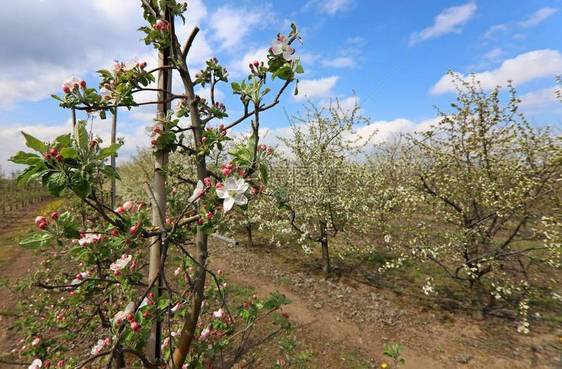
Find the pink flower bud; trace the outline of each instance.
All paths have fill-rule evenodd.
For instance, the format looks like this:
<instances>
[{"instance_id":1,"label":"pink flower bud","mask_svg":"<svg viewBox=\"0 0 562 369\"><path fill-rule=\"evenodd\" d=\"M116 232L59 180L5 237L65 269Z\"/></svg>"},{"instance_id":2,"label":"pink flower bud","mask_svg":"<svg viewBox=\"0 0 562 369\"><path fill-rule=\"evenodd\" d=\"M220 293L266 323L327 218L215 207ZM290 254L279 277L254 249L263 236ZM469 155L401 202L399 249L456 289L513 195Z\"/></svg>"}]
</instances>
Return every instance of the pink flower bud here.
<instances>
[{"instance_id":1,"label":"pink flower bud","mask_svg":"<svg viewBox=\"0 0 562 369\"><path fill-rule=\"evenodd\" d=\"M212 182L211 178L209 177L205 177L203 181L204 185L208 187L211 186Z\"/></svg>"},{"instance_id":2,"label":"pink flower bud","mask_svg":"<svg viewBox=\"0 0 562 369\"><path fill-rule=\"evenodd\" d=\"M124 214L126 211L127 210L123 207L121 206L117 208L116 211L116 212L120 214Z\"/></svg>"},{"instance_id":3,"label":"pink flower bud","mask_svg":"<svg viewBox=\"0 0 562 369\"><path fill-rule=\"evenodd\" d=\"M35 218L35 224L38 228L43 230L47 228L47 219L43 216L39 216Z\"/></svg>"},{"instance_id":4,"label":"pink flower bud","mask_svg":"<svg viewBox=\"0 0 562 369\"><path fill-rule=\"evenodd\" d=\"M141 327L136 321L132 321L130 324L131 329L135 332L138 332L141 328Z\"/></svg>"},{"instance_id":5,"label":"pink flower bud","mask_svg":"<svg viewBox=\"0 0 562 369\"><path fill-rule=\"evenodd\" d=\"M63 85L62 89L65 94L67 94L71 92L71 90L69 86L67 85Z\"/></svg>"},{"instance_id":6,"label":"pink flower bud","mask_svg":"<svg viewBox=\"0 0 562 369\"><path fill-rule=\"evenodd\" d=\"M52 211L54 212L51 212L50 216L52 219L56 221L59 217L59 213L56 211Z\"/></svg>"},{"instance_id":7,"label":"pink flower bud","mask_svg":"<svg viewBox=\"0 0 562 369\"><path fill-rule=\"evenodd\" d=\"M63 368L65 364L65 361L63 360L59 360L57 363L57 368Z\"/></svg>"},{"instance_id":8,"label":"pink flower bud","mask_svg":"<svg viewBox=\"0 0 562 369\"><path fill-rule=\"evenodd\" d=\"M79 83L81 88L84 89L86 88L86 81L82 80L81 79L80 83Z\"/></svg>"}]
</instances>

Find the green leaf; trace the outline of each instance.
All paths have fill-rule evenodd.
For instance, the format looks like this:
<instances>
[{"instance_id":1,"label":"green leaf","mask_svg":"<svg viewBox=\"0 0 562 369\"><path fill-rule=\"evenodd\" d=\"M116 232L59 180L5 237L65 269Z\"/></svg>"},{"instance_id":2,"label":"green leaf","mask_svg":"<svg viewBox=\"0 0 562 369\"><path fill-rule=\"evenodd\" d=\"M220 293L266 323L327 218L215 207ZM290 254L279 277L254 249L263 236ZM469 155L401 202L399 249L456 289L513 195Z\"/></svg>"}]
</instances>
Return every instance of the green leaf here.
<instances>
[{"instance_id":1,"label":"green leaf","mask_svg":"<svg viewBox=\"0 0 562 369\"><path fill-rule=\"evenodd\" d=\"M89 143L89 137L88 133L86 129L86 122L84 121L79 121L76 126L75 129L75 138L80 148L84 148L88 147Z\"/></svg>"},{"instance_id":2,"label":"green leaf","mask_svg":"<svg viewBox=\"0 0 562 369\"><path fill-rule=\"evenodd\" d=\"M110 156L115 155L116 157L118 149L123 145L119 143L114 143L116 144L112 144L108 147L102 148L98 156L99 159L102 160Z\"/></svg>"},{"instance_id":3,"label":"green leaf","mask_svg":"<svg viewBox=\"0 0 562 369\"><path fill-rule=\"evenodd\" d=\"M47 188L51 194L55 196L59 196L62 191L66 188L67 182L66 176L65 173L61 172L56 172L54 173L48 177L47 184Z\"/></svg>"},{"instance_id":4,"label":"green leaf","mask_svg":"<svg viewBox=\"0 0 562 369\"><path fill-rule=\"evenodd\" d=\"M43 161L40 156L36 154L23 152L24 151L18 151L15 155L10 158L9 161L10 161L17 164L34 165L41 163Z\"/></svg>"},{"instance_id":5,"label":"green leaf","mask_svg":"<svg viewBox=\"0 0 562 369\"><path fill-rule=\"evenodd\" d=\"M71 187L74 192L81 198L86 198L91 192L91 184L89 180L84 176L80 173L78 173L72 178L71 183Z\"/></svg>"},{"instance_id":6,"label":"green leaf","mask_svg":"<svg viewBox=\"0 0 562 369\"><path fill-rule=\"evenodd\" d=\"M60 148L64 148L70 146L71 142L71 135L69 134L64 134L57 137L54 142L56 146L60 149Z\"/></svg>"},{"instance_id":7,"label":"green leaf","mask_svg":"<svg viewBox=\"0 0 562 369\"><path fill-rule=\"evenodd\" d=\"M106 165L101 168L101 172L107 176L107 177L112 178L120 179L120 177L118 173L115 168L114 168L110 165Z\"/></svg>"},{"instance_id":8,"label":"green leaf","mask_svg":"<svg viewBox=\"0 0 562 369\"><path fill-rule=\"evenodd\" d=\"M232 82L231 85L232 89L234 93L242 91L241 90L240 84L236 82Z\"/></svg>"},{"instance_id":9,"label":"green leaf","mask_svg":"<svg viewBox=\"0 0 562 369\"><path fill-rule=\"evenodd\" d=\"M64 147L60 152L64 159L76 159L78 155L75 149L70 147Z\"/></svg>"},{"instance_id":10,"label":"green leaf","mask_svg":"<svg viewBox=\"0 0 562 369\"><path fill-rule=\"evenodd\" d=\"M41 233L34 233L30 236L20 241L19 244L21 246L28 249L33 249L42 248L50 244L54 240L54 236L49 233L43 232Z\"/></svg>"},{"instance_id":11,"label":"green leaf","mask_svg":"<svg viewBox=\"0 0 562 369\"><path fill-rule=\"evenodd\" d=\"M42 154L46 152L48 148L46 144L38 139L22 131L22 133L25 138L26 142L26 146L37 151Z\"/></svg>"}]
</instances>

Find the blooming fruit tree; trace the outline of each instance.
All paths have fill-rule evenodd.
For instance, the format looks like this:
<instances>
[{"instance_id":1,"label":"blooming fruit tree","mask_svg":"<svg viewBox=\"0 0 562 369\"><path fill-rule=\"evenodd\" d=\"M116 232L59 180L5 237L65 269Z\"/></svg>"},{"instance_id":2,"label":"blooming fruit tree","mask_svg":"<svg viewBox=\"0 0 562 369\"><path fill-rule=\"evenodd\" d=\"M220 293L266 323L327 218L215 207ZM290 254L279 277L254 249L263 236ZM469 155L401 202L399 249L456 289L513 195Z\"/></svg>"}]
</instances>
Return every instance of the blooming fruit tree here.
<instances>
[{"instance_id":1,"label":"blooming fruit tree","mask_svg":"<svg viewBox=\"0 0 562 369\"><path fill-rule=\"evenodd\" d=\"M271 185L271 193L284 213L283 218L277 222L276 233L282 234L288 229L297 234L300 244L306 248L315 243L321 246L324 273L330 273L329 239L344 231L348 234L364 232L370 220L365 215L365 199L370 185L368 168L357 160L364 153L363 148L370 142L370 137L362 137L355 134L354 129L367 120L359 114L359 107L355 106L352 110L343 109L337 102L324 110L311 105L304 116L295 117L291 127L293 136L286 138L281 138L289 153L285 166L278 164L275 185Z\"/></svg>"},{"instance_id":2,"label":"blooming fruit tree","mask_svg":"<svg viewBox=\"0 0 562 369\"><path fill-rule=\"evenodd\" d=\"M458 80L458 101L452 105L453 113L443 113L437 123L427 130L411 137L407 156L413 166L412 185L420 196L420 202L427 204L426 210L437 216L422 222L413 238L405 244L409 254L417 259L433 263L448 276L467 288L465 296L470 296L477 314L485 314L510 305L520 306L520 331L526 331L528 303L537 288L549 290L556 284L555 277L550 281L545 281L538 272L544 268L560 268L561 244L555 241L553 219L559 217L562 167L562 143L547 130L534 129L518 110L518 101L512 89L509 94L507 103L503 104L500 87L485 93L477 82Z\"/></svg>"},{"instance_id":3,"label":"blooming fruit tree","mask_svg":"<svg viewBox=\"0 0 562 369\"><path fill-rule=\"evenodd\" d=\"M232 92L240 98L242 115L231 120L224 105L215 99L217 85L228 82L228 73L215 58L208 61L203 69L193 75L189 65L189 53L199 29L195 28L182 45L176 33L175 21L186 17L187 4L173 0L142 0L141 4L147 25L141 28L147 45L153 45L158 54L159 66L149 71L145 62L115 63L113 70L100 70L99 88L89 87L81 79L63 83L63 95L57 98L62 108L104 116L122 106L128 109L150 104L157 106L156 119L150 129L154 163L152 183L143 186L150 203L127 201L113 209L104 200L103 185L120 174L105 161L120 149L120 142L103 148L83 121L77 123L73 132L45 142L24 133L26 145L35 152L15 154L11 161L27 166L17 181L23 183L38 180L54 195L72 194L89 208L87 219L79 222L71 211L36 217L38 232L22 242L25 246L48 249L65 266L59 275L50 258L32 281L42 289L21 324L26 330L26 340L33 340L13 353L20 356L35 358L30 368L98 366L104 359L106 367L130 367L125 361L133 356L143 367L208 368L231 341L238 319L246 329L253 324L259 311L275 311L286 300L277 294L264 301L255 300L244 303L237 314L226 305L223 276L208 269L208 235L225 221L234 208L247 206L249 189L267 186L269 155L260 150L259 133L261 113L276 106L282 95L303 71L292 44L300 38L294 24L288 34L277 36L267 54L267 61L250 63L248 78L231 84ZM169 155L173 152L186 156L195 164L195 174L173 185L188 188L190 195L174 202L173 212L169 212L170 184ZM232 145L221 164L207 160L212 151L224 151L231 128L251 119L251 133L245 141ZM137 102L134 96L148 90L158 95L155 101ZM172 93L172 74L178 74L184 92ZM210 88L210 101L195 94L197 86ZM173 101L178 102L176 111L170 107ZM222 123L212 128L211 123L218 120Z\"/></svg>"}]
</instances>

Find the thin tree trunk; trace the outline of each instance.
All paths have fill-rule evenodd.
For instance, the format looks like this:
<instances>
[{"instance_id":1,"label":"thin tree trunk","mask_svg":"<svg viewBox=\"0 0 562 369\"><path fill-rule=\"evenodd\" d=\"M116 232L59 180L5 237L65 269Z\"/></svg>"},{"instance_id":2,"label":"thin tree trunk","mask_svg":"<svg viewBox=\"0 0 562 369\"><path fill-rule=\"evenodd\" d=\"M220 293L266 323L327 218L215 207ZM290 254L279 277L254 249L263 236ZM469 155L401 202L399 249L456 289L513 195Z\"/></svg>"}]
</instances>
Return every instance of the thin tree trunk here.
<instances>
[{"instance_id":1,"label":"thin tree trunk","mask_svg":"<svg viewBox=\"0 0 562 369\"><path fill-rule=\"evenodd\" d=\"M328 236L326 232L326 225L322 222L320 226L321 236L321 244L322 252L323 272L328 276L331 272L331 268L329 251Z\"/></svg>"},{"instance_id":2,"label":"thin tree trunk","mask_svg":"<svg viewBox=\"0 0 562 369\"><path fill-rule=\"evenodd\" d=\"M72 107L71 113L72 127L74 133L74 131L77 123L76 110L73 108Z\"/></svg>"},{"instance_id":3,"label":"thin tree trunk","mask_svg":"<svg viewBox=\"0 0 562 369\"><path fill-rule=\"evenodd\" d=\"M249 224L246 226L247 232L248 246L251 247L255 244L253 244L252 225L250 224Z\"/></svg>"},{"instance_id":4,"label":"thin tree trunk","mask_svg":"<svg viewBox=\"0 0 562 369\"><path fill-rule=\"evenodd\" d=\"M111 143L112 145L116 143L117 116L117 108L113 108L112 115L111 138ZM111 178L110 202L110 206L113 210L116 205L116 178ZM116 169L116 155L112 155L110 159L110 163L113 168Z\"/></svg>"},{"instance_id":5,"label":"thin tree trunk","mask_svg":"<svg viewBox=\"0 0 562 369\"><path fill-rule=\"evenodd\" d=\"M169 365L171 369L180 369L185 361L194 339L198 321L204 296L208 252L207 243L208 239L207 235L201 226L197 226L195 242L197 250L197 259L196 276L191 305L188 313L186 316L177 345L171 357ZM186 93L190 111L190 115L196 149L200 148L204 126L199 114L193 83L185 65L179 71ZM197 155L196 160L197 176L199 180L203 181L208 175L205 157L204 155Z\"/></svg>"},{"instance_id":6,"label":"thin tree trunk","mask_svg":"<svg viewBox=\"0 0 562 369\"><path fill-rule=\"evenodd\" d=\"M166 214L166 192L165 188L166 180L166 174L169 157L169 151L158 151L155 158L152 189L154 196L152 207L152 224L158 226L162 231L164 228L164 221ZM156 99L163 102L157 105L157 119L165 119L171 104L164 102L168 99L167 92L171 92L172 86L172 74L170 70L166 68L162 68L159 72L158 77L158 87L159 91ZM161 322L157 319L152 326L148 342L146 348L146 356L150 361L155 362L161 358ZM148 281L152 281L159 273L161 265L161 237L155 236L151 241L150 257ZM159 52L159 67L169 65L170 48ZM161 277L159 277L157 290L153 291L155 296L159 296L162 283ZM167 9L163 17L169 22L174 22L168 10Z\"/></svg>"}]
</instances>

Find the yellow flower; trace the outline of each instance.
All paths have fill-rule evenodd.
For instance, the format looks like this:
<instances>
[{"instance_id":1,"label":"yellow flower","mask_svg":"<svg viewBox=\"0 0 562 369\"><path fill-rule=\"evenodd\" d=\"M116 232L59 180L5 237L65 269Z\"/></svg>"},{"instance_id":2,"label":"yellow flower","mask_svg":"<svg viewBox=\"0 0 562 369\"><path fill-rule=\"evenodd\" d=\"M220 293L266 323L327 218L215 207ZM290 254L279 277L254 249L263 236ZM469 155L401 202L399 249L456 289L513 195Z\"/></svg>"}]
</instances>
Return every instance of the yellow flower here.
<instances>
[{"instance_id":1,"label":"yellow flower","mask_svg":"<svg viewBox=\"0 0 562 369\"><path fill-rule=\"evenodd\" d=\"M386 369L388 368L388 364L386 362L382 362L380 366L381 369Z\"/></svg>"}]
</instances>

